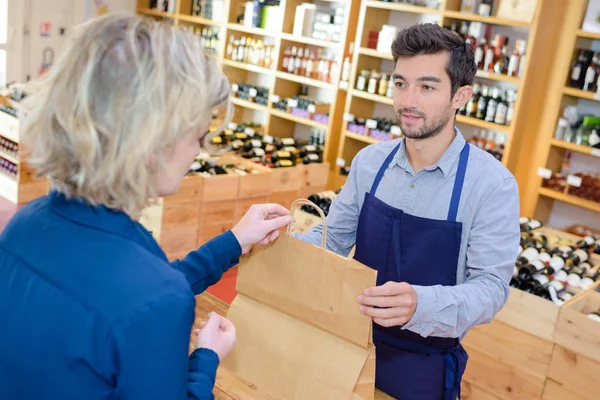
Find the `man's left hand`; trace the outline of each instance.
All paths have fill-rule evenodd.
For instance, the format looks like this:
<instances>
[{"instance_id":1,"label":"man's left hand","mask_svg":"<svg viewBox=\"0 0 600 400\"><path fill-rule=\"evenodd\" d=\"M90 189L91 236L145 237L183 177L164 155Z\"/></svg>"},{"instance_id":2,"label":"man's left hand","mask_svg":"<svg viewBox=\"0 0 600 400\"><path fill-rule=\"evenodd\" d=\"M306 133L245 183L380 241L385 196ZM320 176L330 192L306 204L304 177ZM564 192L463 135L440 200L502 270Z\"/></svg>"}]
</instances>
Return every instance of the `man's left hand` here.
<instances>
[{"instance_id":1,"label":"man's left hand","mask_svg":"<svg viewBox=\"0 0 600 400\"><path fill-rule=\"evenodd\" d=\"M418 302L418 296L416 292L409 283L401 282L394 282L390 281L381 286L372 287L365 290L364 295L360 295L357 300L360 305L360 312L372 318L375 323L384 327L399 326L403 325L410 321L416 310Z\"/></svg>"}]
</instances>

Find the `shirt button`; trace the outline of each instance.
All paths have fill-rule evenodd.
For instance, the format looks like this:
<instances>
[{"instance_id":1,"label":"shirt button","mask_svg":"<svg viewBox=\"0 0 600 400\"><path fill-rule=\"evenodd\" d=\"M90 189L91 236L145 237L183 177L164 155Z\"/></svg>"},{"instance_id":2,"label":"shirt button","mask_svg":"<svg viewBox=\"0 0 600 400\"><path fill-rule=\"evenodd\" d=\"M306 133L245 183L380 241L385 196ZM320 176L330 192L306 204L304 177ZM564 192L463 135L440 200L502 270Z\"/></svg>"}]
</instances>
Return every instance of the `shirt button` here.
<instances>
[{"instance_id":1,"label":"shirt button","mask_svg":"<svg viewBox=\"0 0 600 400\"><path fill-rule=\"evenodd\" d=\"M415 189L415 184L413 184L409 187L412 189Z\"/></svg>"}]
</instances>

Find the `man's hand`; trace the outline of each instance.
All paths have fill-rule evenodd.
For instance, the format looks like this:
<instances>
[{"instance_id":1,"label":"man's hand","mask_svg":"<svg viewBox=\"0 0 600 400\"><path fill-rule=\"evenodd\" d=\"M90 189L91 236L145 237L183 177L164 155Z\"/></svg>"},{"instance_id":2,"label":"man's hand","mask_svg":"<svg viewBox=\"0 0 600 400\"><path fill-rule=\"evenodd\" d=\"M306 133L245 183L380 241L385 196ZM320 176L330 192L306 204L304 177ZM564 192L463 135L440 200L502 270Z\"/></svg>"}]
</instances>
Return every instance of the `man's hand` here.
<instances>
[{"instance_id":1,"label":"man's hand","mask_svg":"<svg viewBox=\"0 0 600 400\"><path fill-rule=\"evenodd\" d=\"M410 321L416 310L418 302L418 296L415 290L408 283L402 282L392 282L390 281L381 286L372 287L365 290L364 295L360 295L357 300L360 305L360 312L372 318L375 323L384 327L399 326L403 325Z\"/></svg>"}]
</instances>

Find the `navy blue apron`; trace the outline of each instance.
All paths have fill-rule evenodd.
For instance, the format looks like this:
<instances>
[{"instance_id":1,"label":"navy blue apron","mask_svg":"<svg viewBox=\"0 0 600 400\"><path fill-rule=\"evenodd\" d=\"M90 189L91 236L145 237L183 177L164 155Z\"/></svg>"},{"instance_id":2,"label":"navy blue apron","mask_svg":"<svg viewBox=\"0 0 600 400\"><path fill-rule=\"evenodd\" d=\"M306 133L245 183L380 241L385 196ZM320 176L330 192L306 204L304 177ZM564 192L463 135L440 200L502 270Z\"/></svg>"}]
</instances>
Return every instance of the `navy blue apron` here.
<instances>
[{"instance_id":1,"label":"navy blue apron","mask_svg":"<svg viewBox=\"0 0 600 400\"><path fill-rule=\"evenodd\" d=\"M461 152L447 219L437 220L413 216L386 204L374 196L385 172L399 149L400 143L386 159L377 174L370 191L366 193L357 228L355 259L378 271L377 286L389 281L406 282L413 285L428 286L436 285L451 286L456 285L457 266L461 241L462 223L456 221L470 149L467 142ZM373 323L373 338L376 349L376 387L399 400L456 400L460 395L460 385L468 356L457 338L425 337L399 327L384 327Z\"/></svg>"}]
</instances>

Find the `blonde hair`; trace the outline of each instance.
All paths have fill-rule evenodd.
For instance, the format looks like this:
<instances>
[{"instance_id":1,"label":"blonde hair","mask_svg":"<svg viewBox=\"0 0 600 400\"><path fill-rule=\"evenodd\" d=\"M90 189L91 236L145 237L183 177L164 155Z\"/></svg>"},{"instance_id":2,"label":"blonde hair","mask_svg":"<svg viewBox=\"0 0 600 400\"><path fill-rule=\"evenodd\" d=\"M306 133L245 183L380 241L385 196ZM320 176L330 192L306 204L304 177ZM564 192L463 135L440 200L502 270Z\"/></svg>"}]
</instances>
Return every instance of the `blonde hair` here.
<instances>
[{"instance_id":1,"label":"blonde hair","mask_svg":"<svg viewBox=\"0 0 600 400\"><path fill-rule=\"evenodd\" d=\"M22 140L30 164L39 175L49 177L53 188L70 197L78 197L89 203L123 211L135 219L156 193L152 178L164 162L162 155L188 132L206 125L216 107L226 107L225 125L231 115L230 86L215 59L206 54L195 35L162 23L131 14L119 13L96 19L78 27L70 44L35 92L25 103L22 130Z\"/></svg>"}]
</instances>

